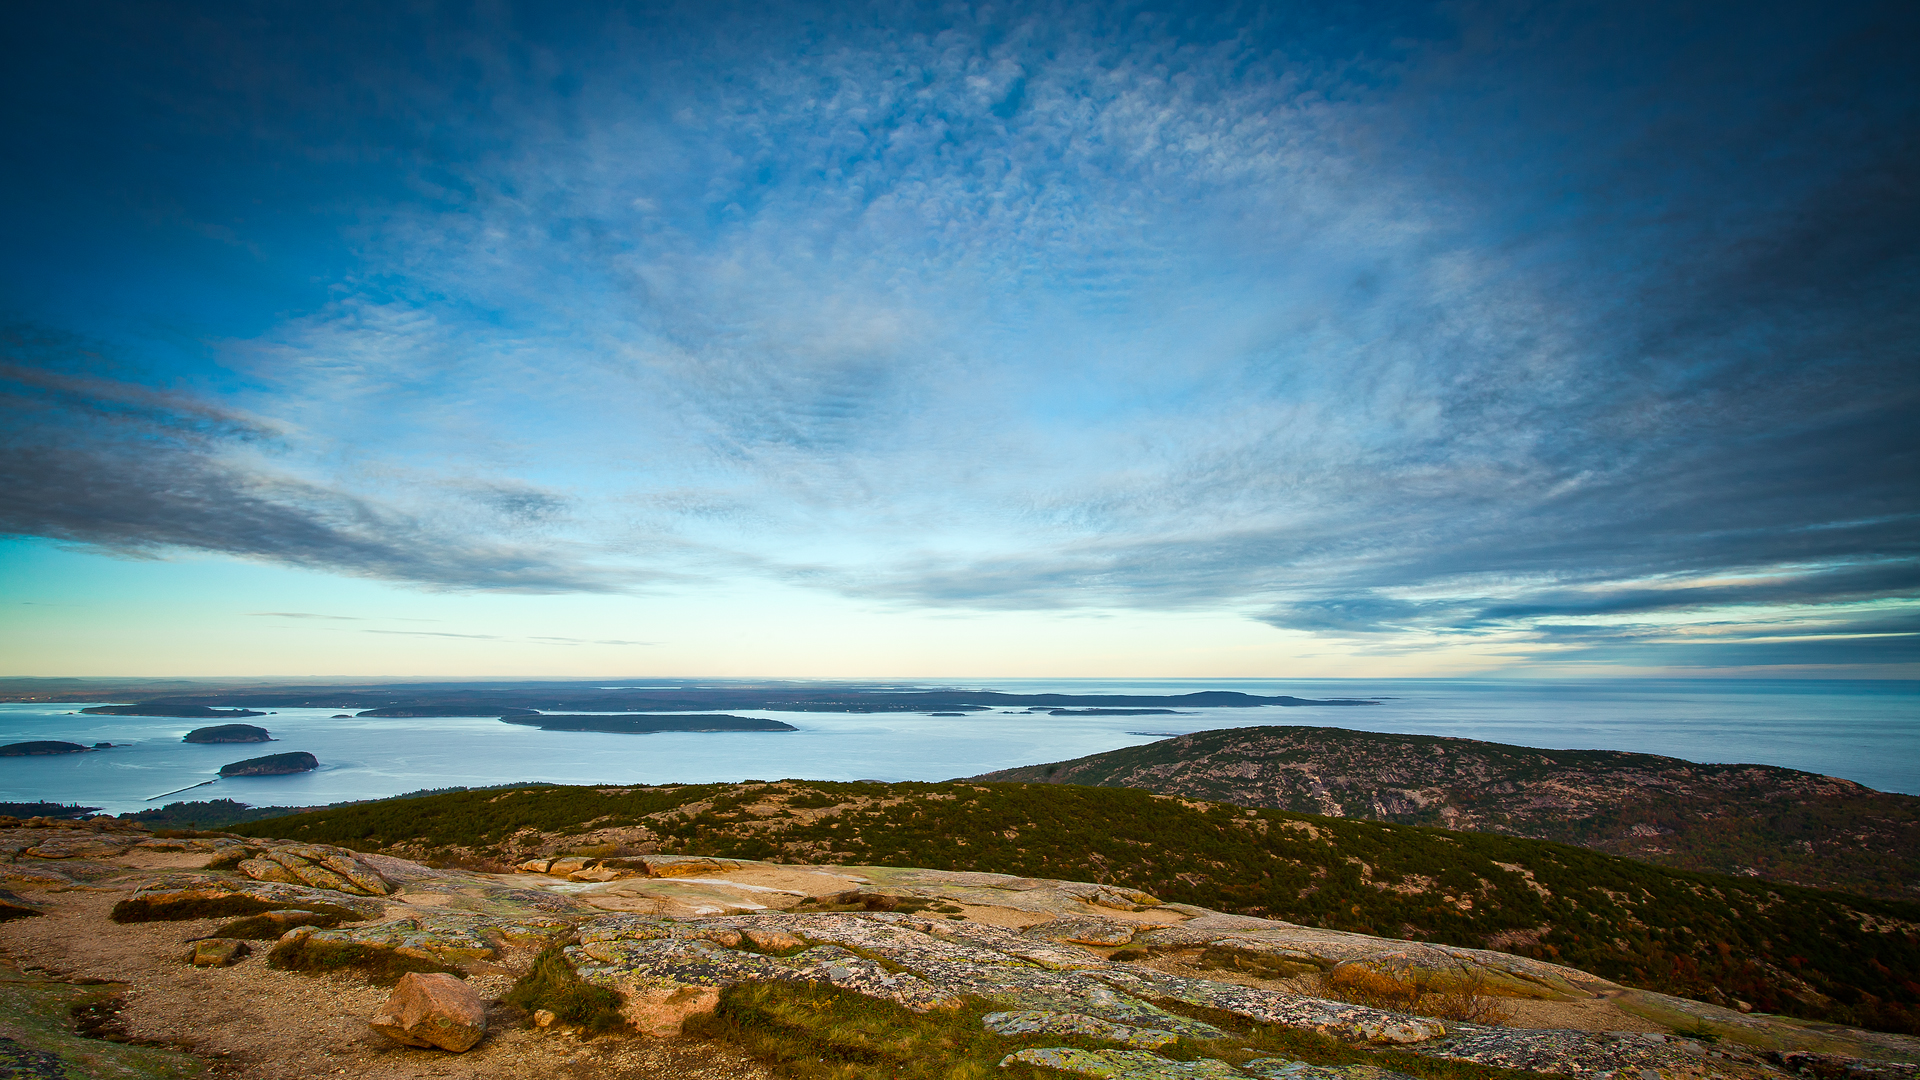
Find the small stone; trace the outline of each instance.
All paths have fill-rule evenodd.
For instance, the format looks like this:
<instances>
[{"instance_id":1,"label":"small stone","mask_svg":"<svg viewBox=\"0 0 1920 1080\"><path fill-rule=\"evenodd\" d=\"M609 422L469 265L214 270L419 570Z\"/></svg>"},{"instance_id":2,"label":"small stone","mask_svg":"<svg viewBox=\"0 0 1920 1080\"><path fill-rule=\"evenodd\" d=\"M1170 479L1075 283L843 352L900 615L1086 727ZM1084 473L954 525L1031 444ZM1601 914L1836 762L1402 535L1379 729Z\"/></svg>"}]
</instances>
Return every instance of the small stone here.
<instances>
[{"instance_id":1,"label":"small stone","mask_svg":"<svg viewBox=\"0 0 1920 1080\"><path fill-rule=\"evenodd\" d=\"M605 882L633 876L635 872L599 867L575 871L568 875L569 880L579 882Z\"/></svg>"},{"instance_id":2,"label":"small stone","mask_svg":"<svg viewBox=\"0 0 1920 1080\"><path fill-rule=\"evenodd\" d=\"M228 967L250 953L250 946L244 941L234 939L212 938L194 942L188 956L188 962L197 967Z\"/></svg>"},{"instance_id":3,"label":"small stone","mask_svg":"<svg viewBox=\"0 0 1920 1080\"><path fill-rule=\"evenodd\" d=\"M402 977L388 1000L370 1021L375 1029L399 1042L412 1046L440 1048L454 1052L464 1052L478 1043L486 1032L485 1006L474 989L451 974L411 972Z\"/></svg>"},{"instance_id":4,"label":"small stone","mask_svg":"<svg viewBox=\"0 0 1920 1080\"><path fill-rule=\"evenodd\" d=\"M533 1020L536 1026L543 1029L551 1027L557 1019L556 1015L551 1010L543 1009L536 1009L533 1014Z\"/></svg>"},{"instance_id":5,"label":"small stone","mask_svg":"<svg viewBox=\"0 0 1920 1080\"><path fill-rule=\"evenodd\" d=\"M758 950L769 952L783 952L806 947L805 940L793 934L778 930L762 929L748 929L742 932L744 937Z\"/></svg>"}]
</instances>

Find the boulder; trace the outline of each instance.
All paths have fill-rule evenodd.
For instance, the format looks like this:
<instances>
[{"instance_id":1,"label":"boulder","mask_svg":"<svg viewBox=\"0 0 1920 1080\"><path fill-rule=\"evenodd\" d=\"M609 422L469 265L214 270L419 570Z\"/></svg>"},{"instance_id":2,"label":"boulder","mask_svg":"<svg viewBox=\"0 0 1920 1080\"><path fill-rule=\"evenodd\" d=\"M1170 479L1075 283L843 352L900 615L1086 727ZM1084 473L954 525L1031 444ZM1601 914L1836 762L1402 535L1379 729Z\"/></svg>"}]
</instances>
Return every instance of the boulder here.
<instances>
[{"instance_id":1,"label":"boulder","mask_svg":"<svg viewBox=\"0 0 1920 1080\"><path fill-rule=\"evenodd\" d=\"M629 989L622 1016L641 1033L656 1037L673 1037L681 1034L684 1022L691 1017L713 1012L717 1006L720 992L716 987L682 985L636 988Z\"/></svg>"},{"instance_id":2,"label":"boulder","mask_svg":"<svg viewBox=\"0 0 1920 1080\"><path fill-rule=\"evenodd\" d=\"M25 854L44 859L95 858L110 858L123 854L140 842L140 836L127 834L102 834L88 833L50 838L26 849Z\"/></svg>"},{"instance_id":3,"label":"boulder","mask_svg":"<svg viewBox=\"0 0 1920 1080\"><path fill-rule=\"evenodd\" d=\"M274 910L297 908L354 920L381 917L387 906L384 901L311 888L303 885L255 880L240 880L209 874L173 874L145 881L129 898L116 904L111 917L118 923L247 916Z\"/></svg>"},{"instance_id":4,"label":"boulder","mask_svg":"<svg viewBox=\"0 0 1920 1080\"><path fill-rule=\"evenodd\" d=\"M755 949L766 952L783 952L806 947L807 941L793 934L775 929L748 929L743 931L743 935Z\"/></svg>"},{"instance_id":5,"label":"boulder","mask_svg":"<svg viewBox=\"0 0 1920 1080\"><path fill-rule=\"evenodd\" d=\"M476 990L451 974L411 972L400 979L388 1000L371 1019L372 1026L383 1034L406 1045L464 1052L478 1043L486 1032L485 1006Z\"/></svg>"},{"instance_id":6,"label":"boulder","mask_svg":"<svg viewBox=\"0 0 1920 1080\"><path fill-rule=\"evenodd\" d=\"M516 868L517 872L546 874L554 860L548 857L539 857L520 862Z\"/></svg>"},{"instance_id":7,"label":"boulder","mask_svg":"<svg viewBox=\"0 0 1920 1080\"><path fill-rule=\"evenodd\" d=\"M187 957L188 962L197 967L220 967L229 966L251 952L251 948L246 941L224 938L210 938L197 941L192 944Z\"/></svg>"},{"instance_id":8,"label":"boulder","mask_svg":"<svg viewBox=\"0 0 1920 1080\"><path fill-rule=\"evenodd\" d=\"M284 849L269 851L266 857L287 869L302 883L317 888L353 893L359 892L348 880L323 866L317 865Z\"/></svg>"},{"instance_id":9,"label":"boulder","mask_svg":"<svg viewBox=\"0 0 1920 1080\"><path fill-rule=\"evenodd\" d=\"M565 877L597 865L599 860L589 858L573 856L560 858L552 860L546 872L553 875Z\"/></svg>"},{"instance_id":10,"label":"boulder","mask_svg":"<svg viewBox=\"0 0 1920 1080\"><path fill-rule=\"evenodd\" d=\"M392 890L391 883L376 870L359 861L354 854L346 850L318 845L292 845L281 850L307 861L311 864L324 867L345 880L351 887L341 889L366 895L389 895Z\"/></svg>"}]
</instances>

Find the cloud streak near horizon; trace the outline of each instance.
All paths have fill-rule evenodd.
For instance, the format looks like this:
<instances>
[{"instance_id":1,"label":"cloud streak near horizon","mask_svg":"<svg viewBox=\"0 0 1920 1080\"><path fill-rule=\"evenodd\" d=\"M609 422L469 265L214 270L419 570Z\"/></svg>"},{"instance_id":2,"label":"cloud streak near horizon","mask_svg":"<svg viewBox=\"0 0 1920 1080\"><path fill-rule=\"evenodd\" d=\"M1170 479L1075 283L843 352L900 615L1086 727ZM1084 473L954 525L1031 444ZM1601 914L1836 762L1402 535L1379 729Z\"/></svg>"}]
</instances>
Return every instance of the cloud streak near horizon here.
<instances>
[{"instance_id":1,"label":"cloud streak near horizon","mask_svg":"<svg viewBox=\"0 0 1920 1080\"><path fill-rule=\"evenodd\" d=\"M146 558L197 550L439 590L641 593L774 581L907 610L1226 611L1363 656L1473 646L1489 656L1652 668L1920 664L1920 544L1915 417L1920 388L1920 79L1902 52L1920 17L1901 5L1509 5L1347 7L1045 4L1009 10L942 4L535 9L248 6L258 19L150 3L44 14L9 50L10 143L37 167L8 178L0 532Z\"/></svg>"}]
</instances>

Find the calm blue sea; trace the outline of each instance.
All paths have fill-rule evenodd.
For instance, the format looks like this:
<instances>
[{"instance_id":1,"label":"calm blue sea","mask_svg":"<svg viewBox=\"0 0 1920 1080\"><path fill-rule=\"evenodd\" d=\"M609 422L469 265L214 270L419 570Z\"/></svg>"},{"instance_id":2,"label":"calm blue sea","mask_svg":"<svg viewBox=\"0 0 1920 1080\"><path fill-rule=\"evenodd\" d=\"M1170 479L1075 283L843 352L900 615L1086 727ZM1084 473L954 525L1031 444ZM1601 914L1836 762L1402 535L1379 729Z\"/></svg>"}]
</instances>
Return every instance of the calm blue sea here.
<instances>
[{"instance_id":1,"label":"calm blue sea","mask_svg":"<svg viewBox=\"0 0 1920 1080\"><path fill-rule=\"evenodd\" d=\"M757 778L940 780L1018 765L1054 761L1150 741L1163 735L1234 726L1307 725L1466 737L1535 747L1619 749L1712 762L1760 762L1844 777L1881 790L1920 794L1920 682L1610 680L1579 683L1478 680L1340 680L1171 681L993 680L952 684L1013 692L1178 694L1207 688L1316 698L1373 697L1382 704L1355 708L1201 709L1173 716L1068 718L1003 711L952 717L731 710L785 720L798 732L628 735L542 731L489 719L333 719L331 709L282 709L257 721L280 740L267 746L199 746L179 742L194 721L78 715L89 702L0 706L0 744L40 739L131 744L96 753L0 760L0 800L80 802L118 812L155 805L147 797L210 778L223 763L268 752L309 750L324 763L314 774L227 780L164 800L226 797L258 805L309 805L449 786L480 786L520 781L575 783L709 782Z\"/></svg>"}]
</instances>

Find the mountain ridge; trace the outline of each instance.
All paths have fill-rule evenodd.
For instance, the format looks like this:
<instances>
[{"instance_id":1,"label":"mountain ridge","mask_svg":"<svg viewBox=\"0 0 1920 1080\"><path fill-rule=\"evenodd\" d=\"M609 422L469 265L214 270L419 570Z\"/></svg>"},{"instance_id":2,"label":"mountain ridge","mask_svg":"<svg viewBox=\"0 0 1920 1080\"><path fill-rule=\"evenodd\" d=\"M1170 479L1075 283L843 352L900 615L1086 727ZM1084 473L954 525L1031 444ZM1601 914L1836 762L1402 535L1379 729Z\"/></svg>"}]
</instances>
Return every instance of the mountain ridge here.
<instances>
[{"instance_id":1,"label":"mountain ridge","mask_svg":"<svg viewBox=\"0 0 1920 1080\"><path fill-rule=\"evenodd\" d=\"M983 773L973 780L1125 787L1237 805L1560 841L1679 869L1732 874L1904 900L1920 899L1920 797L1876 791L1852 781L1778 766L1704 763L1624 751L1543 749L1452 737L1365 732L1329 727L1265 726L1210 730L1079 758Z\"/></svg>"}]
</instances>

